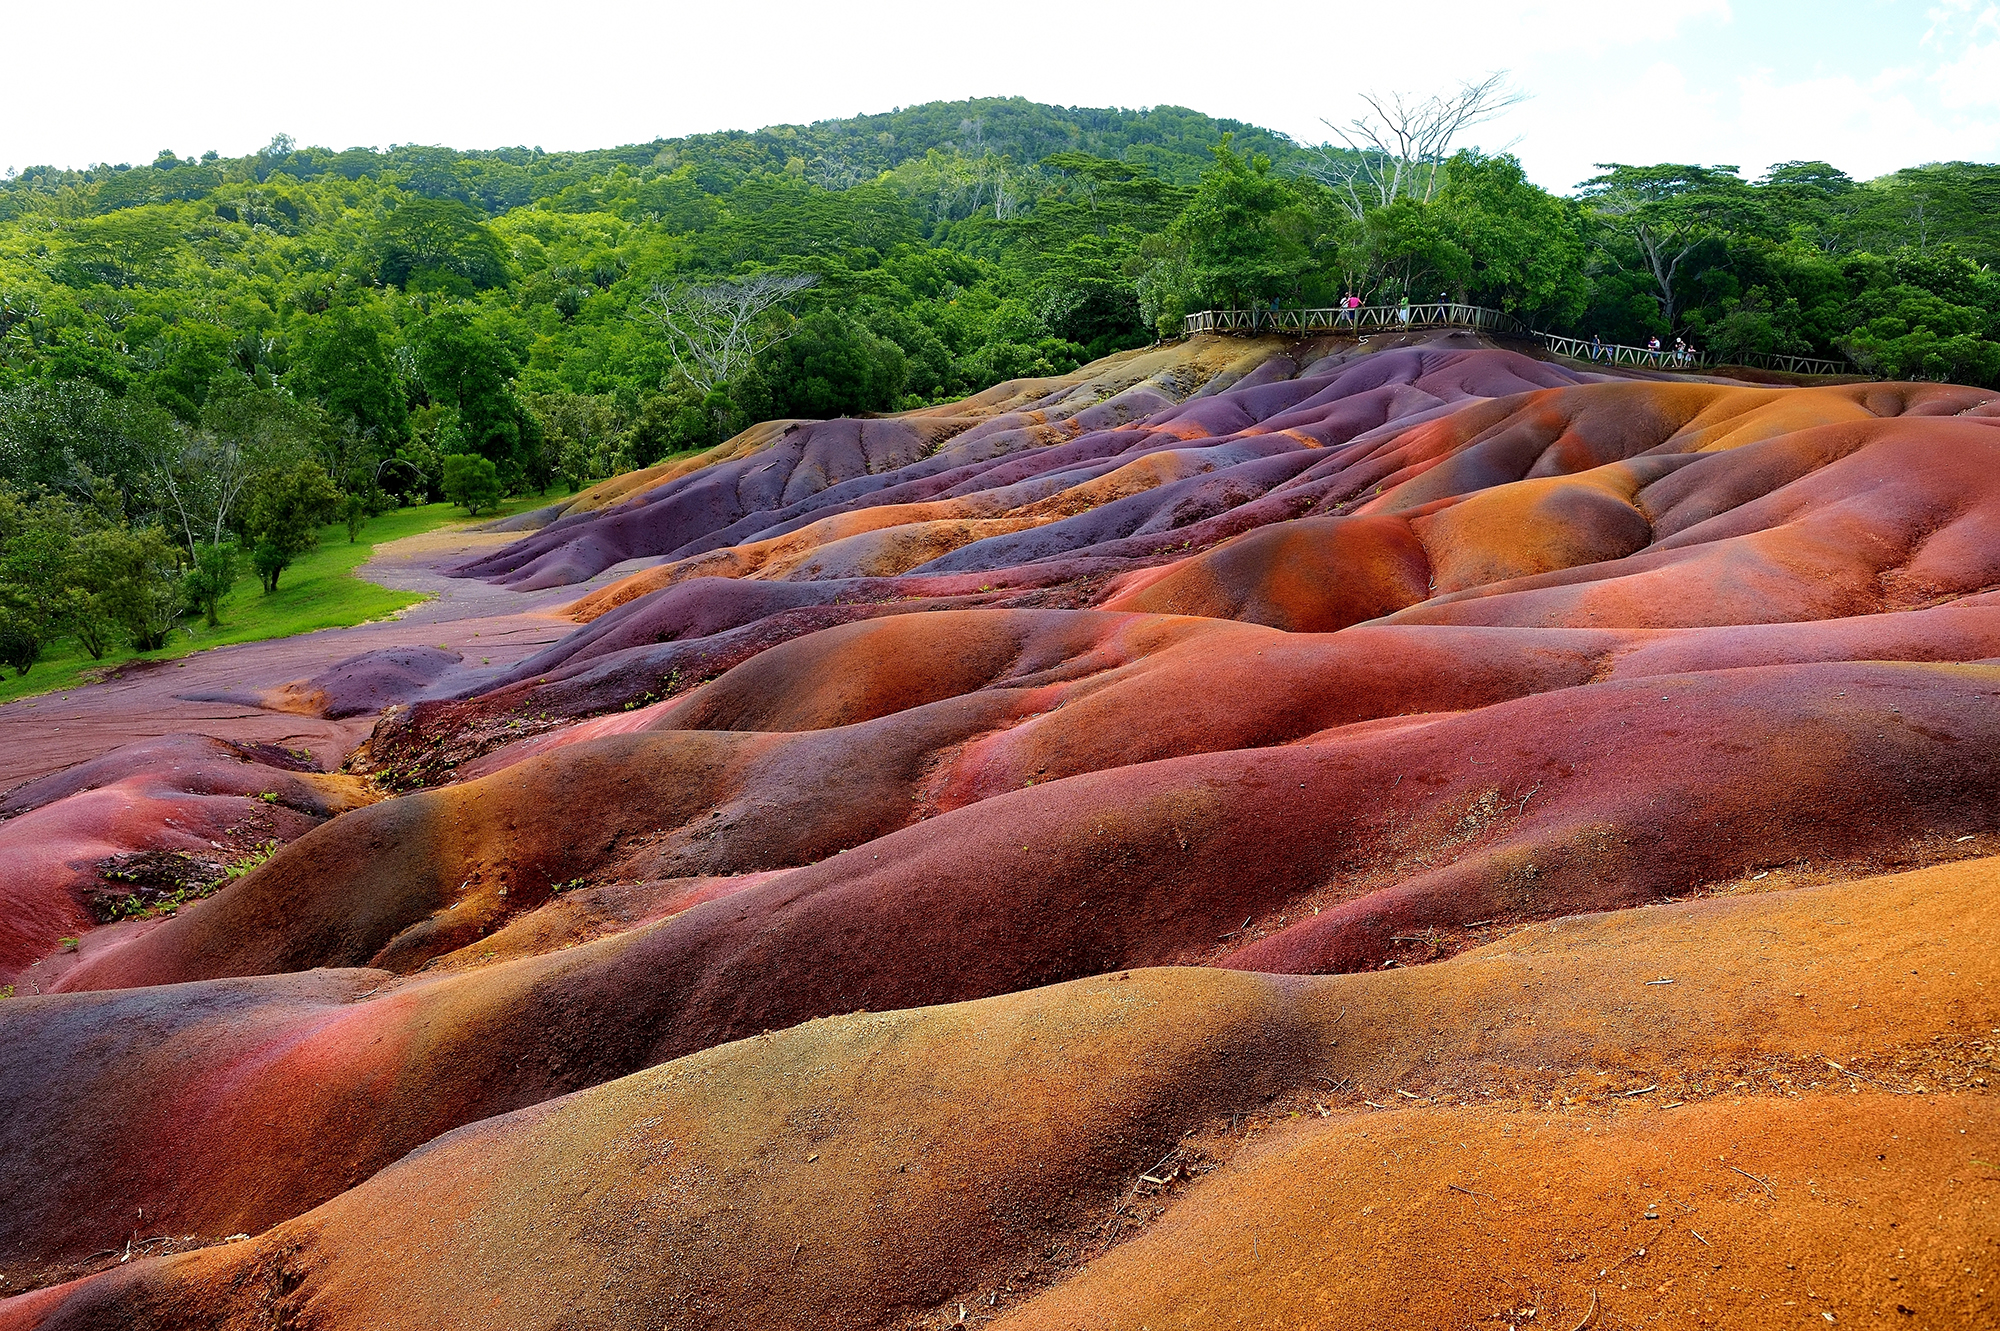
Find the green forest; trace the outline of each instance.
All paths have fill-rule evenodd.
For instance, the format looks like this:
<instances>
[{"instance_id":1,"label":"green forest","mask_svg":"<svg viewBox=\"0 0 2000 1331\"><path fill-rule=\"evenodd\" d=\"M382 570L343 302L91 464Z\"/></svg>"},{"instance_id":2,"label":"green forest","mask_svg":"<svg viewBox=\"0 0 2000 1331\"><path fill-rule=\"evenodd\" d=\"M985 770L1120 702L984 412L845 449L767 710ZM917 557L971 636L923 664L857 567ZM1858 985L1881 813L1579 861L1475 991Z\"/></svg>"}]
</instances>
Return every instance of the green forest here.
<instances>
[{"instance_id":1,"label":"green forest","mask_svg":"<svg viewBox=\"0 0 2000 1331\"><path fill-rule=\"evenodd\" d=\"M1503 308L1542 330L1627 343L1683 337L1716 358L1768 352L1832 356L1871 376L2000 381L2000 167L1942 162L1858 182L1825 162L1788 162L1752 176L1732 166L1611 164L1566 195L1538 188L1513 157L1462 150L1415 163L1312 144L1179 108L1096 111L993 98L577 153L302 147L282 136L247 158L161 151L152 163L19 171L0 181L0 660L24 673L58 640L100 657L159 648L182 622L219 623L239 576L271 593L333 523L353 534L389 508L449 499L471 513L707 447L761 418L907 410L1176 335L1185 313L1220 306L1453 299Z\"/></svg>"}]
</instances>

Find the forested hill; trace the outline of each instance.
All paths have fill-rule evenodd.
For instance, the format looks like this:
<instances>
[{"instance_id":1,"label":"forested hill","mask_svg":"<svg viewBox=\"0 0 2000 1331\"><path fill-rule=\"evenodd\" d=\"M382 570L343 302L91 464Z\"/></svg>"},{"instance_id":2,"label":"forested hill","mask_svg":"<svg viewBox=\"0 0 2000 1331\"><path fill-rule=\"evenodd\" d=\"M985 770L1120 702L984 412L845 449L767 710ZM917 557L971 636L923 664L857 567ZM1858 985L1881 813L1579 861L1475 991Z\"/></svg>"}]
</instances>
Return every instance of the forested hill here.
<instances>
[{"instance_id":1,"label":"forested hill","mask_svg":"<svg viewBox=\"0 0 2000 1331\"><path fill-rule=\"evenodd\" d=\"M484 452L499 435L552 439L532 400L560 394L603 397L624 448L574 448L568 470L590 473L703 442L758 412L859 410L948 396L1006 377L1056 369L1150 337L1128 269L1144 234L1165 226L1224 138L1294 168L1307 154L1278 134L1168 106L1142 111L1055 108L1014 99L988 99L578 153L298 147L282 137L248 158L159 156L151 165L28 170L0 184L0 388L25 382L89 384L120 398L133 388L186 424L197 424L215 375L230 368L317 402L374 445L401 447L435 493L454 425ZM819 285L792 311L853 310L830 351L845 369L789 394L734 382L728 411L690 411L657 328L635 314L656 281L769 267L812 271ZM469 323L457 346L513 391L444 413L417 361L433 316ZM507 450L500 461L512 480L542 484L562 464ZM47 480L17 454L9 480ZM364 367L338 386L325 377L342 363Z\"/></svg>"},{"instance_id":2,"label":"forested hill","mask_svg":"<svg viewBox=\"0 0 2000 1331\"><path fill-rule=\"evenodd\" d=\"M804 125L774 125L753 132L726 131L590 151L552 152L523 147L468 151L411 144L378 149L299 147L282 135L258 155L224 160L211 151L198 158L162 151L151 164L104 164L77 171L36 165L0 181L0 219L57 200L70 215L104 213L137 205L204 199L230 183L332 179L384 181L423 197L463 201L494 215L560 194L569 187L616 171L651 172L689 166L691 179L706 193L719 196L759 172L789 173L833 189L850 186L933 153L1034 164L1056 153L1075 152L1122 161L1163 180L1191 184L1213 161L1210 150L1225 132L1241 147L1287 165L1307 155L1287 137L1247 124L1168 106L1140 110L1052 107L1013 97L936 103Z\"/></svg>"},{"instance_id":3,"label":"forested hill","mask_svg":"<svg viewBox=\"0 0 2000 1331\"><path fill-rule=\"evenodd\" d=\"M1780 351L1843 358L1872 375L1995 383L2000 364L2000 167L1936 163L1861 182L1822 162L1784 162L1754 177L1722 165L1617 165L1563 196L1538 188L1506 154L1403 162L1319 148L1184 109L1092 110L997 98L579 153L299 147L282 136L247 158L181 157L73 171L34 168L0 181L0 645L74 631L84 583L59 551L101 530L147 535L150 565L226 587L238 546L271 584L334 511L448 496L480 508L498 493L570 485L718 441L756 419L909 409L1175 335L1186 312L1215 305L1452 298L1508 309L1537 327L1626 342L1683 337L1718 355ZM151 573L152 623L180 612Z\"/></svg>"}]
</instances>

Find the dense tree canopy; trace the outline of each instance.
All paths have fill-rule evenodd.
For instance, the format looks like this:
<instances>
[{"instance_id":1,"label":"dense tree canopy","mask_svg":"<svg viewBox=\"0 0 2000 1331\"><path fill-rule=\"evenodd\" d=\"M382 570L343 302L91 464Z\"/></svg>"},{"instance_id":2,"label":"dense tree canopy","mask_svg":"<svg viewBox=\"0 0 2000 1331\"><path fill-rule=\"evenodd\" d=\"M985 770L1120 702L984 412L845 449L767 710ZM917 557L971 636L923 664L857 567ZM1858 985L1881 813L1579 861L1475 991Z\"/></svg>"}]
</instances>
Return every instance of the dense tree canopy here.
<instances>
[{"instance_id":1,"label":"dense tree canopy","mask_svg":"<svg viewBox=\"0 0 2000 1331\"><path fill-rule=\"evenodd\" d=\"M1511 156L1465 151L1421 167L1425 189L1359 205L1324 184L1342 152L1177 108L1094 110L990 99L579 153L301 147L282 136L249 158L158 156L149 165L29 170L0 181L0 479L12 506L0 538L8 651L18 659L51 634L155 644L176 613L217 614L239 551L274 584L304 530L340 511L357 527L385 504L447 495L484 509L502 493L569 485L718 441L759 417L888 411L948 400L1008 378L1052 374L1177 331L1186 312L1217 305L1459 299L1506 309L1537 327L1625 342L1682 336L1721 356L1776 352L1835 357L1876 375L2000 382L2000 166L1937 162L1858 182L1823 161L1781 162L1753 180L1732 166L1609 164L1567 196L1537 188ZM658 317L661 293L738 288L785 278L741 333L749 353L697 362Z\"/></svg>"},{"instance_id":2,"label":"dense tree canopy","mask_svg":"<svg viewBox=\"0 0 2000 1331\"><path fill-rule=\"evenodd\" d=\"M510 273L506 251L478 211L462 202L417 196L400 200L378 224L374 272L381 283L409 290L437 290L463 295L505 284Z\"/></svg>"},{"instance_id":3,"label":"dense tree canopy","mask_svg":"<svg viewBox=\"0 0 2000 1331\"><path fill-rule=\"evenodd\" d=\"M336 427L367 441L392 444L408 436L409 408L405 386L399 380L393 349L394 332L375 309L342 305L319 315L301 315L291 329L288 382L299 397L319 403Z\"/></svg>"}]
</instances>

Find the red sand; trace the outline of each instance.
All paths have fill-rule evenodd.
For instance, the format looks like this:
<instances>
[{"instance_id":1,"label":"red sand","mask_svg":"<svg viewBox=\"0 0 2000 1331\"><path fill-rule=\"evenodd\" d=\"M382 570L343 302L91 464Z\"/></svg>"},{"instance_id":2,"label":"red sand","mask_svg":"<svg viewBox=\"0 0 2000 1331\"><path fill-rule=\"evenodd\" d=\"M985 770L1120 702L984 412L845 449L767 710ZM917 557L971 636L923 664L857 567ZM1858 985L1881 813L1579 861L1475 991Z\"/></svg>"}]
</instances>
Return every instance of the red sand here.
<instances>
[{"instance_id":1,"label":"red sand","mask_svg":"<svg viewBox=\"0 0 2000 1331\"><path fill-rule=\"evenodd\" d=\"M1976 1326L2000 1308L1987 1155L2000 1124L1982 1087L2000 953L1996 862L1989 859L1923 873L1541 925L1449 962L1373 975L1290 980L1204 970L1130 972L958 1006L844 1017L722 1047L456 1132L255 1239L113 1271L0 1308L0 1326L246 1326L259 1317L310 1325L892 1326L978 1304L1034 1325L1272 1325L1347 1315L1404 1325L1475 1325L1502 1308L1560 1307L1572 1326L1594 1293L1613 1326L1694 1308L1696 1324L1741 1325L1791 1304L1855 1321L1904 1301L1938 1324ZM260 1186L240 1164L268 1117L305 1139L341 1084L382 1087L371 1117L384 1124L478 1083L454 1070L459 1050L487 1057L503 1023L438 1044L415 1023L350 1005L346 1039L309 1014L361 979L271 997L258 1021L295 1023L285 1060L246 1085L239 1056L219 1049L180 1099L150 1106L188 1124L192 1158L222 1171L211 1191ZM231 1222L156 1193L163 1225ZM235 1044L272 1043L239 1023Z\"/></svg>"},{"instance_id":2,"label":"red sand","mask_svg":"<svg viewBox=\"0 0 2000 1331\"><path fill-rule=\"evenodd\" d=\"M889 421L771 423L705 458L610 483L466 570L497 578L420 617L197 658L192 686L106 685L0 714L22 775L55 772L0 805L0 941L21 995L0 1003L0 1294L0 1328L115 1326L1243 1326L1912 1325L1978 1328L2000 1319L1992 1054L2000 1028L2000 398L1950 385L1770 386L1591 374L1455 337L1385 346L1201 338ZM264 865L169 919L92 930L91 903L116 857L230 848L251 835L286 842ZM193 737L104 751L187 713L171 694L233 699L220 738L289 736L328 767L389 707L343 776Z\"/></svg>"}]
</instances>

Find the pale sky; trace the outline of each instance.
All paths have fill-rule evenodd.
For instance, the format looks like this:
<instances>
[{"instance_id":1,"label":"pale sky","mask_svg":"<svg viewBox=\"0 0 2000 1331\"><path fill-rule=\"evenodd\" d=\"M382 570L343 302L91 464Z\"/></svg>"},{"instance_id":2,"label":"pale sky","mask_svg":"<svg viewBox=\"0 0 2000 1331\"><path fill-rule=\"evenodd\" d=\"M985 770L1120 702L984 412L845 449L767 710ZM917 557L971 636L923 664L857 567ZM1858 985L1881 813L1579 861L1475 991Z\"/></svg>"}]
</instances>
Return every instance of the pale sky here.
<instances>
[{"instance_id":1,"label":"pale sky","mask_svg":"<svg viewBox=\"0 0 2000 1331\"><path fill-rule=\"evenodd\" d=\"M1321 119L1356 115L1360 90L1430 92L1504 68L1533 99L1473 135L1488 150L1511 144L1538 182L1562 192L1590 174L1593 161L1732 163L1755 175L1774 161L1818 157L1863 178L1927 160L2000 160L2000 5L1976 0L1396 0L1366 8L1349 3L1236 6L1183 2L881 0L864 6L772 0L427 3L423 0L252 4L215 0L0 0L7 88L0 117L0 168L150 161L157 151L248 153L283 131L305 145L597 148L701 131L823 119L942 99L1005 94L1081 106L1177 104L1322 141Z\"/></svg>"}]
</instances>

